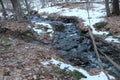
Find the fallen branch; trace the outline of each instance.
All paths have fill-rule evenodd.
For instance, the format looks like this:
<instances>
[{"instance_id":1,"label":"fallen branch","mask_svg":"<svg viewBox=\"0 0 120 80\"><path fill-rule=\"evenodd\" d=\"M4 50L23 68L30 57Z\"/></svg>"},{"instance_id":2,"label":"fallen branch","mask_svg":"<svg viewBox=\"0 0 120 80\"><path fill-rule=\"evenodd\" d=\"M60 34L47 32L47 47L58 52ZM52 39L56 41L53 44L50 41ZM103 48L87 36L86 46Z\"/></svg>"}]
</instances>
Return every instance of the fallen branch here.
<instances>
[{"instance_id":1,"label":"fallen branch","mask_svg":"<svg viewBox=\"0 0 120 80\"><path fill-rule=\"evenodd\" d=\"M110 80L110 79L107 73L106 74L106 70L105 72L102 65L102 62L100 58L100 55L99 55L97 47L95 41L94 37L89 27L88 28L89 34L92 41L92 42L94 49L95 52L98 59L98 63L101 70L102 71L104 72L108 79L109 80Z\"/></svg>"},{"instance_id":2,"label":"fallen branch","mask_svg":"<svg viewBox=\"0 0 120 80\"><path fill-rule=\"evenodd\" d=\"M115 62L108 56L98 49L99 52L104 56L105 56L108 61L112 64L113 64L114 68L115 66L120 72L120 65L119 65Z\"/></svg>"},{"instance_id":3,"label":"fallen branch","mask_svg":"<svg viewBox=\"0 0 120 80\"><path fill-rule=\"evenodd\" d=\"M109 43L103 39L98 36L94 36L96 37L96 41L97 40L103 43L103 44L107 44L112 50L113 48L115 53L120 53L120 48L117 47L112 45L113 44Z\"/></svg>"},{"instance_id":4,"label":"fallen branch","mask_svg":"<svg viewBox=\"0 0 120 80\"><path fill-rule=\"evenodd\" d=\"M97 48L94 37L92 34L92 33L89 27L88 28L89 34L92 41L92 42L94 49L95 52L97 56L100 69L103 70L102 61L101 62L100 58Z\"/></svg>"}]
</instances>

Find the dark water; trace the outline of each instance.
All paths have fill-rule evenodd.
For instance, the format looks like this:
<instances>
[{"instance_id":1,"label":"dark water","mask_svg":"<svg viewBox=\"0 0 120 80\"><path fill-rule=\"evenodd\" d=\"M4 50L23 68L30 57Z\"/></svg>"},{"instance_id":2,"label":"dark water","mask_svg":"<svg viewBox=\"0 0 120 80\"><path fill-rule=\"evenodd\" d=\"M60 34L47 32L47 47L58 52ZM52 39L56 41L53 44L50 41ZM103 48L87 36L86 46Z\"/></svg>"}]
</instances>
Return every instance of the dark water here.
<instances>
[{"instance_id":1,"label":"dark water","mask_svg":"<svg viewBox=\"0 0 120 80\"><path fill-rule=\"evenodd\" d=\"M92 44L90 37L86 34L81 33L78 29L75 24L75 22L69 20L69 22L66 18L66 20L61 20L57 21L46 19L42 19L38 17L34 17L36 16L32 17L32 21L41 22L49 23L54 25L54 30L53 39L51 45L53 48L57 50L63 59L69 61L74 65L78 65L84 67L86 67L99 68L98 63L95 52L94 52ZM113 65L108 62L104 57L105 56L100 55L103 65L105 69L110 71L118 75L120 74L113 66ZM104 44L98 41L96 43L101 46L100 49L101 49L105 52L107 50L111 48L107 45L104 45Z\"/></svg>"}]
</instances>

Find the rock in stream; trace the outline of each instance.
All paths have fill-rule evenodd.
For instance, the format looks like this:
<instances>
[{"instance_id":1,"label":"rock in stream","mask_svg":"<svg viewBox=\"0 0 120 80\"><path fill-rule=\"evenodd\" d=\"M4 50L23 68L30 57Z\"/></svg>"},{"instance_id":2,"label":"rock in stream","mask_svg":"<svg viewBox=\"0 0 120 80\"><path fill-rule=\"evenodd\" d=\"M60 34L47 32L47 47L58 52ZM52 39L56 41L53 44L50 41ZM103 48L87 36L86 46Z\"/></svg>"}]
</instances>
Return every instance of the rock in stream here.
<instances>
[{"instance_id":1,"label":"rock in stream","mask_svg":"<svg viewBox=\"0 0 120 80\"><path fill-rule=\"evenodd\" d=\"M48 19L43 19L43 21L42 20L41 18L40 20L37 18L33 18L33 21L41 22L41 21L44 22L51 24L54 29L53 38L52 43L51 41L51 46L58 51L62 58L66 60L71 62L73 65L77 65L85 67L99 68L97 58L92 45L92 42L88 34L84 34L80 32L78 28L76 26L74 21L72 20L67 21L67 18L66 20L56 21L52 20L52 21ZM114 68L112 64L111 64L106 60L104 56L101 55L100 57L101 57L103 65L105 69L115 73L118 74L120 74L120 72L119 72ZM98 41L98 42L95 43L100 44L101 48L102 49L103 47L103 51L105 51L109 49L110 49L108 45L107 46L101 45L102 43Z\"/></svg>"}]
</instances>

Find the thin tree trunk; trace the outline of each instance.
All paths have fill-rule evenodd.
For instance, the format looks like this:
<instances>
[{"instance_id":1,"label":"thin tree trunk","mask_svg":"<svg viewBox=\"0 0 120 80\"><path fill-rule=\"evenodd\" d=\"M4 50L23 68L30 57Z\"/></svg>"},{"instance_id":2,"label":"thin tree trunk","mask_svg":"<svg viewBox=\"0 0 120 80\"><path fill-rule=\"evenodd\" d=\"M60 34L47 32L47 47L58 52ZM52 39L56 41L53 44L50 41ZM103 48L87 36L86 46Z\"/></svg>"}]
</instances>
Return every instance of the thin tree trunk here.
<instances>
[{"instance_id":1,"label":"thin tree trunk","mask_svg":"<svg viewBox=\"0 0 120 80\"><path fill-rule=\"evenodd\" d=\"M31 27L33 27L30 17L30 8L27 0L25 0L26 5L28 13L28 20Z\"/></svg>"},{"instance_id":2,"label":"thin tree trunk","mask_svg":"<svg viewBox=\"0 0 120 80\"><path fill-rule=\"evenodd\" d=\"M109 0L105 0L105 4L107 16L109 17L110 15L110 11L109 4Z\"/></svg>"},{"instance_id":3,"label":"thin tree trunk","mask_svg":"<svg viewBox=\"0 0 120 80\"><path fill-rule=\"evenodd\" d=\"M13 6L13 8L15 12L15 16L18 21L22 21L23 19L23 13L20 5L19 0L11 0L11 2Z\"/></svg>"},{"instance_id":4,"label":"thin tree trunk","mask_svg":"<svg viewBox=\"0 0 120 80\"><path fill-rule=\"evenodd\" d=\"M113 0L112 3L113 7L112 12L113 14L118 15L120 14L119 5L119 0Z\"/></svg>"},{"instance_id":5,"label":"thin tree trunk","mask_svg":"<svg viewBox=\"0 0 120 80\"><path fill-rule=\"evenodd\" d=\"M94 37L89 27L88 28L89 34L92 41L92 42L94 49L95 52L97 57L99 66L102 72L103 71L104 72L108 79L109 80L110 80L109 76L108 75L104 69L102 65L102 60L101 62L100 56L98 52L98 51L95 41Z\"/></svg>"},{"instance_id":6,"label":"thin tree trunk","mask_svg":"<svg viewBox=\"0 0 120 80\"><path fill-rule=\"evenodd\" d=\"M42 8L45 7L45 0L41 0Z\"/></svg>"},{"instance_id":7,"label":"thin tree trunk","mask_svg":"<svg viewBox=\"0 0 120 80\"><path fill-rule=\"evenodd\" d=\"M2 7L3 11L3 15L6 20L6 13L4 5L2 0L0 0L0 3Z\"/></svg>"}]
</instances>

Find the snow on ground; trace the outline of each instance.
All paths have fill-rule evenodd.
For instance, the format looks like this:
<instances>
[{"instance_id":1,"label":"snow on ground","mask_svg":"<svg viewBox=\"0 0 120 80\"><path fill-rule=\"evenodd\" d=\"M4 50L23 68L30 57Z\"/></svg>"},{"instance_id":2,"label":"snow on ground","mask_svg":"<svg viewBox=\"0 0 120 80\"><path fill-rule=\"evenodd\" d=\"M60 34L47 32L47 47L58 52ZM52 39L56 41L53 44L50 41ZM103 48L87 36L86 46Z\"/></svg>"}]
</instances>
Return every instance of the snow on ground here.
<instances>
[{"instance_id":1,"label":"snow on ground","mask_svg":"<svg viewBox=\"0 0 120 80\"><path fill-rule=\"evenodd\" d=\"M6 15L7 13L6 18L10 19L13 18L13 13L10 11L6 11ZM0 12L0 18L3 19L4 19L3 12Z\"/></svg>"},{"instance_id":2,"label":"snow on ground","mask_svg":"<svg viewBox=\"0 0 120 80\"><path fill-rule=\"evenodd\" d=\"M63 16L75 16L83 19L84 21L85 26L89 26L88 25L91 27L93 34L100 35L105 35L109 34L109 32L103 31L96 31L94 27L93 26L94 24L101 21L105 21L103 17L107 15L106 14L104 10L105 10L105 4L101 3L103 4L98 3L94 3L91 5L95 6L91 9L89 9L89 17L88 15L88 11L86 10L87 8L88 4L86 5L86 9L80 9L79 7L71 9L67 8L61 8L61 6L48 7L39 9L39 11L37 12L41 13L45 12L50 14L53 13L57 13ZM104 39L109 42L109 40L110 42L112 38L112 43L113 42L120 43L120 41L113 40L115 39L111 37L111 38L107 37L109 38Z\"/></svg>"},{"instance_id":3,"label":"snow on ground","mask_svg":"<svg viewBox=\"0 0 120 80\"><path fill-rule=\"evenodd\" d=\"M35 23L35 27L33 27L33 30L39 35L43 34L44 33L49 33L49 36L52 37L54 32L52 26L50 24L46 23L34 22ZM28 27L29 27L29 26L28 25Z\"/></svg>"},{"instance_id":4,"label":"snow on ground","mask_svg":"<svg viewBox=\"0 0 120 80\"><path fill-rule=\"evenodd\" d=\"M48 61L42 62L40 63L43 64L45 66L46 66L51 63L51 64L58 65L59 65L60 69L65 69L66 68L71 71L77 70L78 71L87 77L88 78L83 78L79 80L108 80L106 74L105 76L104 72L101 72L97 75L92 76L88 74L88 72L81 68L77 68L73 66L72 66L69 64L64 63L60 61L56 60L52 58L52 59ZM113 76L109 75L109 77L111 80L115 80L115 78Z\"/></svg>"},{"instance_id":5,"label":"snow on ground","mask_svg":"<svg viewBox=\"0 0 120 80\"><path fill-rule=\"evenodd\" d=\"M105 40L109 42L113 42L120 43L119 39L115 38L114 38L111 36L110 36L105 39Z\"/></svg>"},{"instance_id":6,"label":"snow on ground","mask_svg":"<svg viewBox=\"0 0 120 80\"><path fill-rule=\"evenodd\" d=\"M30 5L31 7L36 9L38 12L39 8L43 7L41 5L41 4L40 0L32 0L31 2L30 0Z\"/></svg>"},{"instance_id":7,"label":"snow on ground","mask_svg":"<svg viewBox=\"0 0 120 80\"><path fill-rule=\"evenodd\" d=\"M88 14L87 10L83 9L75 8L76 9L67 10L62 12L61 15L66 16L76 16L83 19L84 20L84 24L87 26L88 24L92 29L93 34L97 34L100 35L104 34L108 34L108 32L103 32L99 31L99 32L95 30L96 29L92 26L96 23L104 20L104 19L99 17L104 16L105 16L105 12L102 12L101 9L104 9L104 5L102 4L94 4L94 6L95 8L89 10L89 17ZM90 23L88 19L88 18L90 18Z\"/></svg>"},{"instance_id":8,"label":"snow on ground","mask_svg":"<svg viewBox=\"0 0 120 80\"><path fill-rule=\"evenodd\" d=\"M60 12L65 9L65 8L62 8L58 6L54 6L56 7L48 7L40 9L39 8L39 13L45 13L43 12L47 13L52 14L50 13L55 13ZM68 8L66 8L66 9L67 9ZM35 10L35 9L34 8L34 10Z\"/></svg>"},{"instance_id":9,"label":"snow on ground","mask_svg":"<svg viewBox=\"0 0 120 80\"><path fill-rule=\"evenodd\" d=\"M39 12L40 13L41 13L45 12L50 14L51 13L57 13L63 16L75 16L83 19L84 20L84 24L87 26L88 25L92 28L93 34L98 34L103 35L104 34L108 34L108 32L106 32L96 31L94 27L93 28L93 24L95 24L96 23L104 20L104 19L100 17L105 16L105 11L101 10L105 8L104 5L105 4L99 4L95 3L94 6L94 8L89 10L89 15L90 15L88 18L88 15L87 10L83 9L78 8L80 7L71 9L67 8L62 8L59 6L49 7L40 9ZM88 19L90 16L90 23Z\"/></svg>"},{"instance_id":10,"label":"snow on ground","mask_svg":"<svg viewBox=\"0 0 120 80\"><path fill-rule=\"evenodd\" d=\"M0 18L2 16L2 12L0 12Z\"/></svg>"},{"instance_id":11,"label":"snow on ground","mask_svg":"<svg viewBox=\"0 0 120 80\"><path fill-rule=\"evenodd\" d=\"M33 9L38 11L40 13L45 13L43 12L51 14L52 13L57 13L63 16L75 16L83 19L84 21L85 26L89 25L91 27L93 34L99 35L103 35L103 34L105 35L110 33L108 32L98 31L97 32L93 26L95 23L102 21L104 21L104 18L101 17L106 16L106 14L104 10L105 9L105 5L103 4L97 3L91 4L95 7L91 9L89 9L89 15L88 17L88 13L86 9L81 9L79 7L71 9L67 8L62 8L61 6L57 6L51 7L41 8L40 4L39 6L40 2L41 1L37 0L35 2L34 0L32 4L31 2L31 6L35 7ZM112 42L120 43L120 41L118 39L114 39L114 38L110 36L105 39L105 40L109 42L113 41ZM10 18L10 17L12 18L13 13L9 11L7 11L7 14L9 14L5 17ZM43 32L41 29L39 31L37 28L33 28L34 31L37 31L38 35L39 34ZM3 18L4 18L1 12L0 13L0 17ZM47 31L53 33L53 30L49 30ZM88 4L87 3L86 7L87 9ZM50 34L51 36L53 35L51 34ZM89 20L90 18L90 22Z\"/></svg>"}]
</instances>

